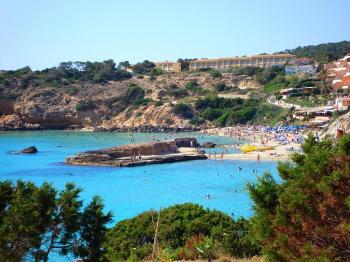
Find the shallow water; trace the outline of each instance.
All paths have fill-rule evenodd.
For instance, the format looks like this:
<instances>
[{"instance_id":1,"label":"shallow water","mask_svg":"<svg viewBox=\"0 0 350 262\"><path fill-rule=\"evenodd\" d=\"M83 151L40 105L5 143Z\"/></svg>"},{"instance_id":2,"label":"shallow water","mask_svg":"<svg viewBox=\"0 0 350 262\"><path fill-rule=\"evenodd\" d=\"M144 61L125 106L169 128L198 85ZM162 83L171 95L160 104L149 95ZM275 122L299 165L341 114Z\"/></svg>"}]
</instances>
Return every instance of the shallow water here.
<instances>
[{"instance_id":1,"label":"shallow water","mask_svg":"<svg viewBox=\"0 0 350 262\"><path fill-rule=\"evenodd\" d=\"M8 179L14 181L21 179L39 184L50 181L56 188L63 188L66 182L74 182L84 190L81 196L85 200L90 201L93 195L98 194L102 196L106 205L106 210L112 210L115 222L134 216L145 210L162 208L175 204L187 202L198 203L206 207L223 211L235 217L243 216L248 218L251 214L251 204L246 189L246 182L255 181L258 175L265 171L269 171L276 175L276 164L272 162L258 163L254 161L202 160L127 168L101 167L88 167L68 166L64 164L65 157L87 150L107 147L130 143L130 133L102 133L59 131L28 131L24 132L0 132L0 180ZM212 141L219 144L226 144L237 143L232 138L222 137L205 136L195 133L177 133L171 135L177 137L196 136L200 142L207 141ZM147 141L152 141L153 136L162 139L170 134L150 133L133 134L136 142ZM35 144L39 151L37 154L29 155L13 154L13 152ZM257 175L252 173L253 169L258 170ZM206 199L207 194L211 195L211 199ZM238 166L242 166L242 171L238 171Z\"/></svg>"},{"instance_id":2,"label":"shallow water","mask_svg":"<svg viewBox=\"0 0 350 262\"><path fill-rule=\"evenodd\" d=\"M68 166L64 164L65 158L78 152L130 143L130 133L99 133L71 131L27 131L23 132L0 132L0 180L8 179L14 181L20 179L33 182L38 185L44 182L50 182L56 187L62 189L67 182L73 182L84 190L81 196L83 200L90 201L94 195L99 194L104 200L107 209L113 212L115 222L132 217L146 210L164 208L174 204L189 202L197 203L209 208L222 211L236 218L241 216L248 217L252 214L251 203L246 188L247 182L254 181L264 172L269 171L277 177L276 164L272 162L258 163L254 161L202 160L136 167L129 168L107 167L90 167ZM196 136L199 142L210 141L220 144L230 144L239 142L231 138L225 137L203 136L197 133L178 133L171 134L172 138ZM150 141L155 137L163 141L165 137L169 138L170 134L154 133L138 133L134 135L135 142ZM35 145L40 152L32 155L15 154L13 153L31 145ZM56 261L66 261L66 259L53 254L52 258ZM209 193L212 199L205 199ZM220 153L222 149L212 149ZM252 172L253 169L258 170L257 174ZM238 171L238 166L242 167L242 171ZM235 152L234 148L229 152Z\"/></svg>"}]
</instances>

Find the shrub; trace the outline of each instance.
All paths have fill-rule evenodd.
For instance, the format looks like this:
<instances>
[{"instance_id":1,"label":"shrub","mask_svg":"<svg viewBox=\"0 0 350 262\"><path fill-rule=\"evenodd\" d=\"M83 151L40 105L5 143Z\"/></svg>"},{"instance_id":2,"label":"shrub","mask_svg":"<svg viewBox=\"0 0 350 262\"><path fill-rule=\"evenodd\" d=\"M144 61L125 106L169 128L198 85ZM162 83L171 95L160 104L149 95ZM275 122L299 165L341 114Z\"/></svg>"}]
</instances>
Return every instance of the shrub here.
<instances>
[{"instance_id":1,"label":"shrub","mask_svg":"<svg viewBox=\"0 0 350 262\"><path fill-rule=\"evenodd\" d=\"M156 107L162 106L164 103L161 101L156 101L155 104Z\"/></svg>"},{"instance_id":2,"label":"shrub","mask_svg":"<svg viewBox=\"0 0 350 262\"><path fill-rule=\"evenodd\" d=\"M96 108L96 106L93 101L89 100L85 101L82 101L77 104L76 105L76 110L79 111L83 111L92 110Z\"/></svg>"},{"instance_id":3,"label":"shrub","mask_svg":"<svg viewBox=\"0 0 350 262\"><path fill-rule=\"evenodd\" d=\"M207 92L207 90L205 90L200 86L199 85L197 81L191 81L187 83L186 82L185 88L189 90L193 93L198 94L206 94Z\"/></svg>"},{"instance_id":4,"label":"shrub","mask_svg":"<svg viewBox=\"0 0 350 262\"><path fill-rule=\"evenodd\" d=\"M242 257L244 255L248 256L258 254L258 249L249 240L247 235L248 221L240 219L236 222L226 215L218 211L211 211L195 204L182 204L167 208L161 211L161 213L158 238L160 249L168 248L171 250L175 250L174 254L180 259L180 253L191 251L194 246L206 237L219 244L229 253L233 255ZM145 212L133 218L125 220L120 222L108 232L106 246L109 247L108 254L116 256L126 260L131 254L136 254L139 260L143 259L151 253L154 234L154 226L152 222L153 215L153 221L157 221L157 214L154 212Z\"/></svg>"},{"instance_id":5,"label":"shrub","mask_svg":"<svg viewBox=\"0 0 350 262\"><path fill-rule=\"evenodd\" d=\"M136 99L133 103L133 106L135 106L148 105L152 100L148 98L140 98Z\"/></svg>"},{"instance_id":6,"label":"shrub","mask_svg":"<svg viewBox=\"0 0 350 262\"><path fill-rule=\"evenodd\" d=\"M138 63L132 66L132 69L134 73L139 74L145 74L149 73L155 68L155 64L147 60L146 60L141 63Z\"/></svg>"},{"instance_id":7,"label":"shrub","mask_svg":"<svg viewBox=\"0 0 350 262\"><path fill-rule=\"evenodd\" d=\"M210 72L210 76L213 78L217 78L222 77L222 74L217 70L211 70Z\"/></svg>"},{"instance_id":8,"label":"shrub","mask_svg":"<svg viewBox=\"0 0 350 262\"><path fill-rule=\"evenodd\" d=\"M220 116L221 116L222 112L222 110L220 109L214 109L210 107L209 107L202 112L202 116L205 120L206 119L210 121L213 121L214 120Z\"/></svg>"},{"instance_id":9,"label":"shrub","mask_svg":"<svg viewBox=\"0 0 350 262\"><path fill-rule=\"evenodd\" d=\"M192 119L191 117L190 124L198 126L204 124L205 122L206 121L202 118L197 116L194 116Z\"/></svg>"},{"instance_id":10,"label":"shrub","mask_svg":"<svg viewBox=\"0 0 350 262\"><path fill-rule=\"evenodd\" d=\"M67 89L67 94L68 94L72 96L73 96L79 93L79 89L76 87L71 87Z\"/></svg>"},{"instance_id":11,"label":"shrub","mask_svg":"<svg viewBox=\"0 0 350 262\"><path fill-rule=\"evenodd\" d=\"M226 85L227 84L222 83L219 83L215 86L215 90L219 92L221 92L228 91L232 89L231 87Z\"/></svg>"},{"instance_id":12,"label":"shrub","mask_svg":"<svg viewBox=\"0 0 350 262\"><path fill-rule=\"evenodd\" d=\"M166 95L171 96L177 98L183 98L187 96L188 94L188 93L187 89L182 88L180 89L171 89L166 91Z\"/></svg>"},{"instance_id":13,"label":"shrub","mask_svg":"<svg viewBox=\"0 0 350 262\"><path fill-rule=\"evenodd\" d=\"M126 91L126 92L122 98L121 97L123 103L127 104L130 104L134 102L135 101L143 99L145 95L145 90L137 85L131 84L133 85L130 85Z\"/></svg>"},{"instance_id":14,"label":"shrub","mask_svg":"<svg viewBox=\"0 0 350 262\"><path fill-rule=\"evenodd\" d=\"M256 241L262 245L262 250L269 260L276 261L348 261L350 245L349 238L350 232L350 137L348 134L335 143L328 139L321 141L310 135L302 146L303 153L295 153L292 157L293 163L279 163L278 170L283 182L277 184L270 174L265 174L257 183L249 184L248 188L253 201L255 214L252 220L251 232Z\"/></svg>"},{"instance_id":15,"label":"shrub","mask_svg":"<svg viewBox=\"0 0 350 262\"><path fill-rule=\"evenodd\" d=\"M192 118L194 115L192 106L186 104L180 103L179 104L175 104L173 108L173 112L177 115L179 115L185 118Z\"/></svg>"}]
</instances>

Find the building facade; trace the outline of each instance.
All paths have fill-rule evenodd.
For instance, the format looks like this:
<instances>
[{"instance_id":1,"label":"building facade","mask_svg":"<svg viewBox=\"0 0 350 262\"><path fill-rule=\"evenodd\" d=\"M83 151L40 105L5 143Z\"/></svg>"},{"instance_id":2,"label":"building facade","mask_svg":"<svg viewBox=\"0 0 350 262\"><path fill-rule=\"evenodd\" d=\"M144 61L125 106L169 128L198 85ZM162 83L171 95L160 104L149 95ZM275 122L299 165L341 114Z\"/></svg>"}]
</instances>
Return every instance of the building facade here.
<instances>
[{"instance_id":1,"label":"building facade","mask_svg":"<svg viewBox=\"0 0 350 262\"><path fill-rule=\"evenodd\" d=\"M162 69L164 71L169 72L173 72L177 73L181 72L181 63L174 62L170 62L167 61L163 62L155 62L153 63L157 66L155 67Z\"/></svg>"},{"instance_id":2,"label":"building facade","mask_svg":"<svg viewBox=\"0 0 350 262\"><path fill-rule=\"evenodd\" d=\"M330 64L327 64L325 68L327 69L327 78L330 82L331 80L332 86L334 91L339 91L343 92L347 94L349 93L350 85L350 53L345 56L345 57L334 62Z\"/></svg>"},{"instance_id":3,"label":"building facade","mask_svg":"<svg viewBox=\"0 0 350 262\"><path fill-rule=\"evenodd\" d=\"M314 65L287 65L289 66L285 66L285 74L288 75L315 75L317 70L317 67Z\"/></svg>"},{"instance_id":4,"label":"building facade","mask_svg":"<svg viewBox=\"0 0 350 262\"><path fill-rule=\"evenodd\" d=\"M278 65L291 64L295 64L296 56L289 54L274 54L272 55L259 55L248 57L235 57L229 58L207 59L201 59L195 60L190 62L190 70L194 70L204 68L209 68L221 70L227 69L231 67L238 67L238 68L251 66L254 67L270 67Z\"/></svg>"}]
</instances>

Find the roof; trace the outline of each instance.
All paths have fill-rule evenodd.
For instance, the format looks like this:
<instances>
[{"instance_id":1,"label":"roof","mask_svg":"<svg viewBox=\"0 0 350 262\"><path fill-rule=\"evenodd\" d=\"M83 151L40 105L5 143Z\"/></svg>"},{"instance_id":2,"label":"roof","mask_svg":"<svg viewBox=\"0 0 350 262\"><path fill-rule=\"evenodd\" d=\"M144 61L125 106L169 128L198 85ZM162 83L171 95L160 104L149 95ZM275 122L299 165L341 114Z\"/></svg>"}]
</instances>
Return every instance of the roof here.
<instances>
[{"instance_id":1,"label":"roof","mask_svg":"<svg viewBox=\"0 0 350 262\"><path fill-rule=\"evenodd\" d=\"M219 58L203 59L199 59L191 61L190 63L199 62L207 62L205 61L212 62L218 61L233 60L250 60L254 58L294 58L297 56L290 54L272 54L268 55L256 55L252 56L234 57Z\"/></svg>"},{"instance_id":2,"label":"roof","mask_svg":"<svg viewBox=\"0 0 350 262\"><path fill-rule=\"evenodd\" d=\"M157 65L166 64L181 64L177 62L166 61L162 61L164 62L152 62Z\"/></svg>"}]
</instances>

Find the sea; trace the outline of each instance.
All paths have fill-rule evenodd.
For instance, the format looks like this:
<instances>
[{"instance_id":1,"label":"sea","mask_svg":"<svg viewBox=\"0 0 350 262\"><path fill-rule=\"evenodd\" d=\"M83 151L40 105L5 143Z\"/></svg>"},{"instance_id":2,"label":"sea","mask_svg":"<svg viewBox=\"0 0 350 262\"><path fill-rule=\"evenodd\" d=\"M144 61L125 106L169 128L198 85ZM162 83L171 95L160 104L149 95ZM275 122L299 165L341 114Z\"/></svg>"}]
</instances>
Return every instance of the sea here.
<instances>
[{"instance_id":1,"label":"sea","mask_svg":"<svg viewBox=\"0 0 350 262\"><path fill-rule=\"evenodd\" d=\"M112 211L113 221L110 226L124 219L130 218L150 209L158 210L172 205L191 202L199 204L206 208L222 211L235 219L241 217L249 218L253 214L252 207L252 202L247 191L247 183L254 182L265 172L269 172L279 181L275 162L263 161L259 163L255 161L221 160L200 160L133 167L110 167L72 166L65 164L65 158L84 151L122 145L131 143L149 142L155 139L162 141L182 137L196 137L199 143L210 141L220 145L231 145L242 142L230 137L218 136L210 136L195 132L177 133L128 133L106 132L58 131L6 131L0 133L0 181L9 180L14 182L19 179L40 185L44 182L48 182L58 189L63 189L66 183L71 182L82 188L81 198L85 204L89 202L95 194L101 196L105 205L105 211ZM17 154L20 150L30 146L36 146L39 151L35 154ZM220 154L223 148L210 149L210 152ZM229 149L229 153L237 153L238 149Z\"/></svg>"}]
</instances>

